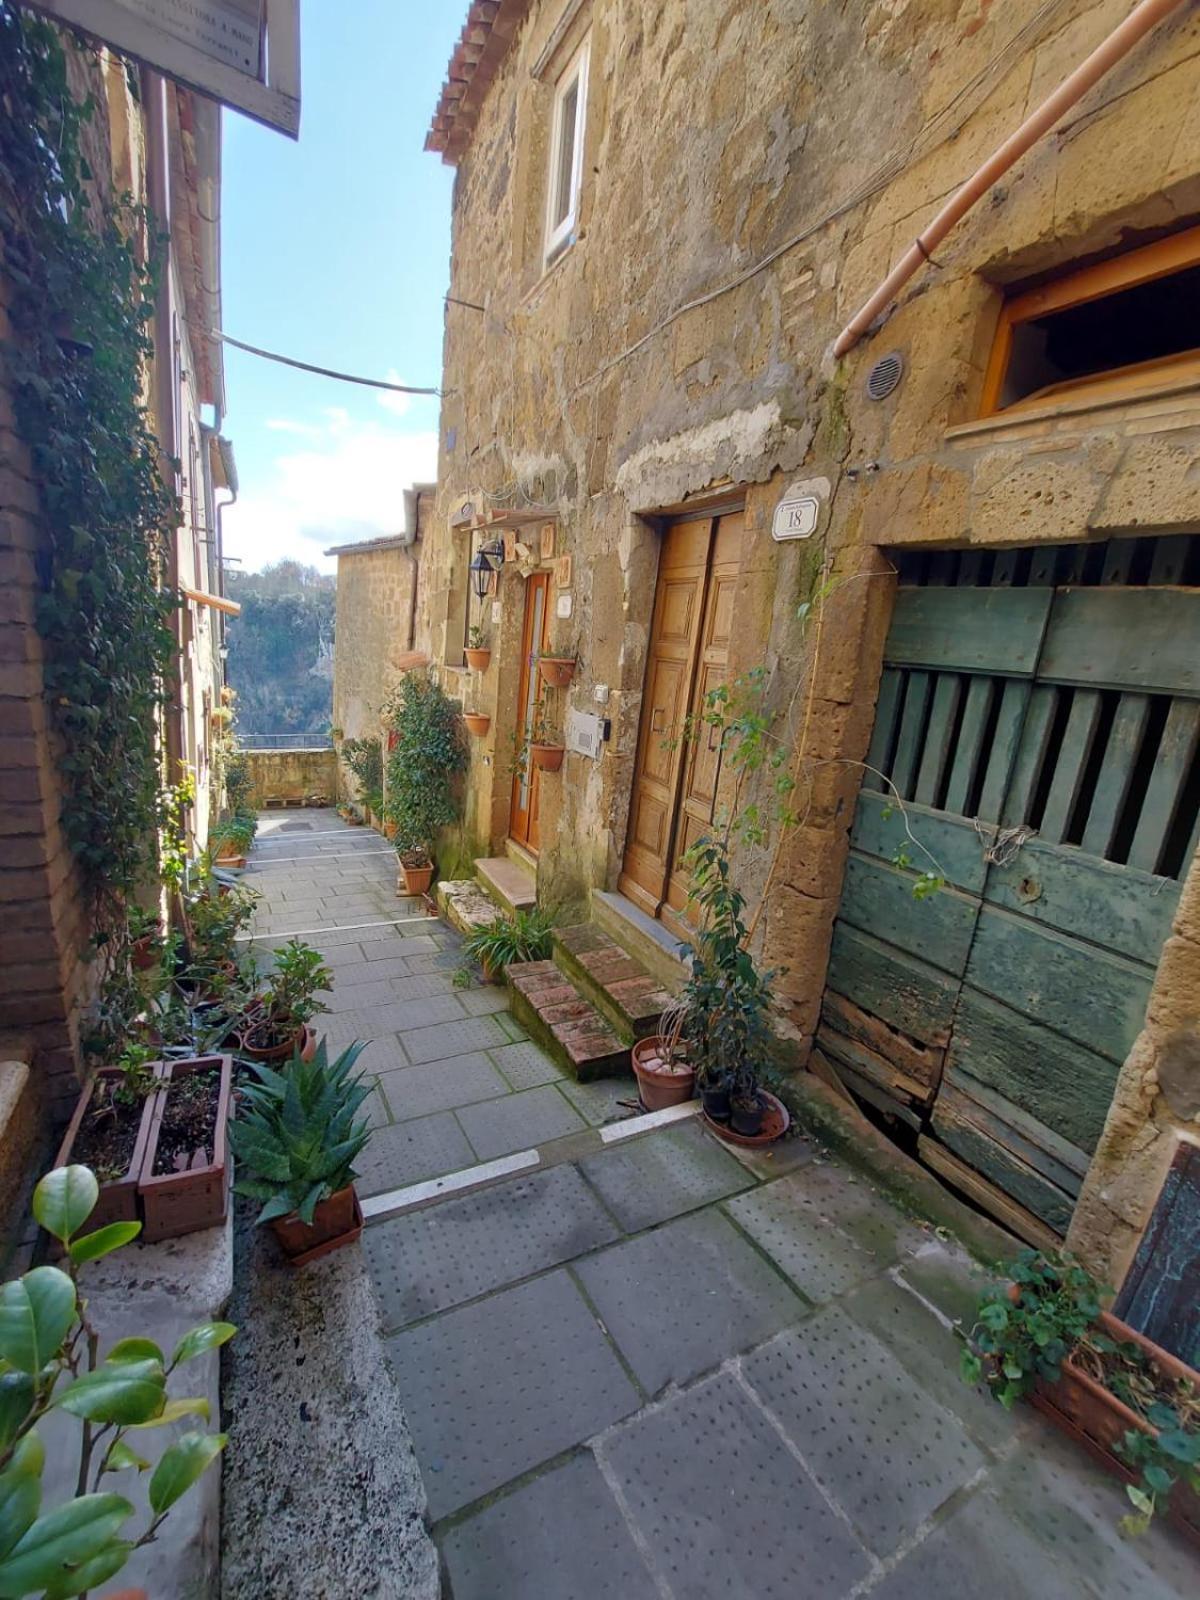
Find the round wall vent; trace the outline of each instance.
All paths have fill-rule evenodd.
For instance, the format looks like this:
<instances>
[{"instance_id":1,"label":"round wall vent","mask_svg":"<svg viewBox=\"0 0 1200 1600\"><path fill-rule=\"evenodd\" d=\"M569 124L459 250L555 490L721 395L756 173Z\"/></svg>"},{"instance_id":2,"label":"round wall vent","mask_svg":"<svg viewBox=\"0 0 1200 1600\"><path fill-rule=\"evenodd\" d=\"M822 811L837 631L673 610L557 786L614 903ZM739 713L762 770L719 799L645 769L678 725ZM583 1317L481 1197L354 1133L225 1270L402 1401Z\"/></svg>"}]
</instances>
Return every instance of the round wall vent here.
<instances>
[{"instance_id":1,"label":"round wall vent","mask_svg":"<svg viewBox=\"0 0 1200 1600\"><path fill-rule=\"evenodd\" d=\"M880 401L892 394L899 384L904 372L904 358L897 352L892 352L882 358L871 368L866 380L866 393L871 400Z\"/></svg>"}]
</instances>

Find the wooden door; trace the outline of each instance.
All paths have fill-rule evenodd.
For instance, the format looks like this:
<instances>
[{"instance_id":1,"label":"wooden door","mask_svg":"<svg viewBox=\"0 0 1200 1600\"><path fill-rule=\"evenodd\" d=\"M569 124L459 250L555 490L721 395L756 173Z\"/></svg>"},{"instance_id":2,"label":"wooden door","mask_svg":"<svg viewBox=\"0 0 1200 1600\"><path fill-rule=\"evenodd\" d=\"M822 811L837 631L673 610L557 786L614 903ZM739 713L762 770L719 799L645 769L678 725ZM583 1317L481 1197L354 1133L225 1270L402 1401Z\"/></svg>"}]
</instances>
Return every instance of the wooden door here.
<instances>
[{"instance_id":1,"label":"wooden door","mask_svg":"<svg viewBox=\"0 0 1200 1600\"><path fill-rule=\"evenodd\" d=\"M538 812L540 774L528 757L528 743L537 718L542 686L536 664L538 655L545 650L549 631L550 573L534 572L526 579L518 705L518 737L523 755L514 772L510 818L510 838L536 854L540 843Z\"/></svg>"},{"instance_id":2,"label":"wooden door","mask_svg":"<svg viewBox=\"0 0 1200 1600\"><path fill-rule=\"evenodd\" d=\"M1109 1107L1117 1073L1142 1023L1154 971L1196 843L1200 780L1200 589L1187 586L1200 560L1186 538L901 558L901 576L831 956L818 1043L857 1094L915 1130L923 1158L1025 1237L1040 1243L1064 1232ZM944 886L921 900L912 891L926 869L944 878Z\"/></svg>"}]
</instances>

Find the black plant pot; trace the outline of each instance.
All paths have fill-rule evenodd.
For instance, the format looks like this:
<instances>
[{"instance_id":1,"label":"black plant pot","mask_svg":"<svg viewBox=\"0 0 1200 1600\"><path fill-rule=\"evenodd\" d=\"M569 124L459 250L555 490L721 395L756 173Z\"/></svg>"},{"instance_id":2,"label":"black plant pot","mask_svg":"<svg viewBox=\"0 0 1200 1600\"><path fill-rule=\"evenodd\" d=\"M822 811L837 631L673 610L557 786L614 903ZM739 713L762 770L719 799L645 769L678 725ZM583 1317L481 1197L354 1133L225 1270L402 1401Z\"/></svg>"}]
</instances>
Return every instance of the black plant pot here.
<instances>
[{"instance_id":1,"label":"black plant pot","mask_svg":"<svg viewBox=\"0 0 1200 1600\"><path fill-rule=\"evenodd\" d=\"M756 1137L761 1131L766 1108L762 1098L756 1095L753 1101L733 1101L730 1122L734 1132L744 1137Z\"/></svg>"},{"instance_id":2,"label":"black plant pot","mask_svg":"<svg viewBox=\"0 0 1200 1600\"><path fill-rule=\"evenodd\" d=\"M724 1124L730 1122L731 1112L730 1090L725 1085L702 1090L702 1101L704 1114L712 1121Z\"/></svg>"}]
</instances>

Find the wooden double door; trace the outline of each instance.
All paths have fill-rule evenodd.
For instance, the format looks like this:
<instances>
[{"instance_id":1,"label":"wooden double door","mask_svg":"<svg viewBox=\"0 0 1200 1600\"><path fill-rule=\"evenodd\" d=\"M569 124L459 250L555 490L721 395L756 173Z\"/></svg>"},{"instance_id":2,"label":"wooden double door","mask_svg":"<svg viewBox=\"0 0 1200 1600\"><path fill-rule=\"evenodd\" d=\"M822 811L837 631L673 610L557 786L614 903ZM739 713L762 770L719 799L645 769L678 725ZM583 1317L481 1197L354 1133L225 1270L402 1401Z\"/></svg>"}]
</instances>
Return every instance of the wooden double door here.
<instances>
[{"instance_id":1,"label":"wooden double door","mask_svg":"<svg viewBox=\"0 0 1200 1600\"><path fill-rule=\"evenodd\" d=\"M670 523L664 531L655 599L625 854L618 888L637 905L684 935L689 891L685 854L713 821L720 778L720 733L698 723L707 694L726 681L736 588L741 562L745 519L739 511ZM689 716L698 719L693 738L684 738Z\"/></svg>"}]
</instances>

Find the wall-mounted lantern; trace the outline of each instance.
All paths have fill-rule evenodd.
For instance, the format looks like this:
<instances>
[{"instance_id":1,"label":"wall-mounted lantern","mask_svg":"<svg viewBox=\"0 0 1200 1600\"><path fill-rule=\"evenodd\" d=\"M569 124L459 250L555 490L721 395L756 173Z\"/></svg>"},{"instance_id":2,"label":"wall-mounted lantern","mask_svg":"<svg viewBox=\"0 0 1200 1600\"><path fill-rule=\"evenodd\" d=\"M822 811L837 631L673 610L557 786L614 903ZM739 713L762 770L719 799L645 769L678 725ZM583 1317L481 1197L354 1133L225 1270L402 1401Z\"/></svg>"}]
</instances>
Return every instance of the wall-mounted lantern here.
<instances>
[{"instance_id":1,"label":"wall-mounted lantern","mask_svg":"<svg viewBox=\"0 0 1200 1600\"><path fill-rule=\"evenodd\" d=\"M472 583L475 595L482 604L489 590L493 575L504 564L504 546L502 541L498 540L491 544L481 547L472 559L469 569L472 576Z\"/></svg>"}]
</instances>

